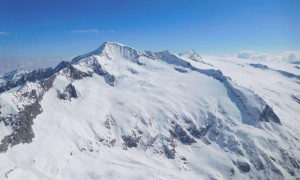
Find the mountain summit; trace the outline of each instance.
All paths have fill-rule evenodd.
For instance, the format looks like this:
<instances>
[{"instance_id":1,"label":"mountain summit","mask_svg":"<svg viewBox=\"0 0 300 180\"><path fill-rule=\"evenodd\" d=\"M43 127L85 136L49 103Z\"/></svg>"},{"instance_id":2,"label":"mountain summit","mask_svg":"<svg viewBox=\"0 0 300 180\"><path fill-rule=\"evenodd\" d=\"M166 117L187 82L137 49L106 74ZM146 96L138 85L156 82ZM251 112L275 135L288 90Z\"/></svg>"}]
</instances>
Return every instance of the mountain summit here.
<instances>
[{"instance_id":1,"label":"mountain summit","mask_svg":"<svg viewBox=\"0 0 300 180\"><path fill-rule=\"evenodd\" d=\"M109 56L120 56L126 58L134 58L140 55L139 51L135 49L125 45L119 43L111 42L104 42L100 47L93 51L89 53L79 56L78 56L72 60L72 63L78 62L80 60L93 55L98 55L107 56L108 58L112 58Z\"/></svg>"},{"instance_id":2,"label":"mountain summit","mask_svg":"<svg viewBox=\"0 0 300 180\"><path fill-rule=\"evenodd\" d=\"M160 52L142 51L118 43L106 42L94 51L76 57L70 62L62 62L54 68L38 69L30 72L18 71L0 75L0 156L1 178L15 179L175 179L291 179L300 177L300 135L298 131L300 124L298 120L300 109L299 79L292 64L259 64L250 60L242 61L230 58L201 57L194 51L178 54L167 51Z\"/></svg>"}]
</instances>

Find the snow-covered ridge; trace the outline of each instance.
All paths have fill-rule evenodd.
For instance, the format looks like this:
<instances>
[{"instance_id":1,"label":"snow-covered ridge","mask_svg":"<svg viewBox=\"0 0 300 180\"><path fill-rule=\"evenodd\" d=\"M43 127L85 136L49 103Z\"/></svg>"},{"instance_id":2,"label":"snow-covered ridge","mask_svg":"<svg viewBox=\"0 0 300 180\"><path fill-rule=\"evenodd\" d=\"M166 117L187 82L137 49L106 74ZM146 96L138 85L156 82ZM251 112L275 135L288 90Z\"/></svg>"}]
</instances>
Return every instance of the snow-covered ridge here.
<instances>
[{"instance_id":1,"label":"snow-covered ridge","mask_svg":"<svg viewBox=\"0 0 300 180\"><path fill-rule=\"evenodd\" d=\"M24 69L18 69L7 73L1 74L0 75L0 85L8 81L17 81L23 76L29 73L28 72L28 71Z\"/></svg>"},{"instance_id":2,"label":"snow-covered ridge","mask_svg":"<svg viewBox=\"0 0 300 180\"><path fill-rule=\"evenodd\" d=\"M85 58L89 57L93 55L100 55L105 56L110 59L113 58L110 56L120 56L125 58L134 60L139 57L141 53L137 50L128 46L119 43L111 42L104 42L100 47L93 51L86 54L75 57L72 61L72 64L76 63L81 60Z\"/></svg>"},{"instance_id":3,"label":"snow-covered ridge","mask_svg":"<svg viewBox=\"0 0 300 180\"><path fill-rule=\"evenodd\" d=\"M182 53L179 54L179 56L184 58L191 59L191 60L199 62L202 61L202 57L196 52L194 51L196 50L189 50L189 51Z\"/></svg>"},{"instance_id":4,"label":"snow-covered ridge","mask_svg":"<svg viewBox=\"0 0 300 180\"><path fill-rule=\"evenodd\" d=\"M125 177L131 179L142 177L148 178L209 179L262 179L266 178L281 179L291 179L300 176L299 143L300 135L296 130L299 126L297 119L299 112L298 92L299 84L292 78L282 75L276 71L263 70L258 66L245 63L231 61L219 61L201 57L195 52L177 55L168 51L158 52L142 51L117 43L104 43L95 51L76 57L70 62L62 62L55 68L41 69L26 73L16 81L6 80L0 87L0 127L4 132L0 137L0 167L3 171L3 176L10 178L46 178L65 179L71 178L82 179ZM275 80L291 88L287 90L277 85ZM269 76L277 78L268 78L268 83L259 84L261 80ZM237 77L229 72L234 66L234 71L240 71ZM80 170L75 167L84 164ZM256 79L253 84L251 79Z\"/></svg>"},{"instance_id":5,"label":"snow-covered ridge","mask_svg":"<svg viewBox=\"0 0 300 180\"><path fill-rule=\"evenodd\" d=\"M3 74L0 75L0 79L3 79L7 81L10 80L17 80L22 76L28 73L28 71L24 69L19 69L15 70L11 72Z\"/></svg>"},{"instance_id":6,"label":"snow-covered ridge","mask_svg":"<svg viewBox=\"0 0 300 180\"><path fill-rule=\"evenodd\" d=\"M140 63L139 60L140 57L144 57L152 59L157 59L169 61L173 61L174 59L178 59L177 55L168 51L159 52L145 51L140 51L128 46L119 43L111 42L104 42L100 47L93 51L89 53L75 57L72 61L72 65L81 61L79 60L83 60L88 57L95 55L107 57L109 59L118 58L122 58L130 60L137 63ZM195 55L196 56L191 56L193 57L197 56ZM199 58L198 55L197 58Z\"/></svg>"}]
</instances>

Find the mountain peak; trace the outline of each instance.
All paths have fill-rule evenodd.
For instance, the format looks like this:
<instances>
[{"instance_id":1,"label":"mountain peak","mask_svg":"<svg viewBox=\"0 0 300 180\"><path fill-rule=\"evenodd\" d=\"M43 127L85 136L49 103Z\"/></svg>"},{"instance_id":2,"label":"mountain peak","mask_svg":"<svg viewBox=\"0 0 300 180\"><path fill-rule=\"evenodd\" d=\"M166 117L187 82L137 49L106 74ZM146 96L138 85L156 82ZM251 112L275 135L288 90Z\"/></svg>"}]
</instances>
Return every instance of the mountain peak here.
<instances>
[{"instance_id":1,"label":"mountain peak","mask_svg":"<svg viewBox=\"0 0 300 180\"><path fill-rule=\"evenodd\" d=\"M137 50L131 47L124 45L120 43L114 42L104 42L100 47L93 51L89 53L75 57L72 61L72 63L75 63L87 57L95 55L105 56L109 58L110 60L113 56L117 56L131 59L134 58L135 58L140 55L140 52Z\"/></svg>"},{"instance_id":2,"label":"mountain peak","mask_svg":"<svg viewBox=\"0 0 300 180\"><path fill-rule=\"evenodd\" d=\"M99 53L100 54L106 54L104 53L117 54L124 55L123 53L127 51L134 52L137 54L139 54L138 50L135 49L126 45L120 43L114 42L105 42L97 49Z\"/></svg>"},{"instance_id":3,"label":"mountain peak","mask_svg":"<svg viewBox=\"0 0 300 180\"><path fill-rule=\"evenodd\" d=\"M116 42L111 42L107 41L105 42L99 47L104 46L126 46L126 45ZM128 46L127 45L127 47L128 47Z\"/></svg>"},{"instance_id":4,"label":"mountain peak","mask_svg":"<svg viewBox=\"0 0 300 180\"><path fill-rule=\"evenodd\" d=\"M199 62L202 61L202 57L193 49L188 50L187 52L181 53L178 55L181 57L191 59L191 60Z\"/></svg>"},{"instance_id":5,"label":"mountain peak","mask_svg":"<svg viewBox=\"0 0 300 180\"><path fill-rule=\"evenodd\" d=\"M98 54L101 54L104 50L109 49L120 47L129 47L120 43L114 42L105 42L98 47L100 48L97 48L97 49L92 52L94 52Z\"/></svg>"},{"instance_id":6,"label":"mountain peak","mask_svg":"<svg viewBox=\"0 0 300 180\"><path fill-rule=\"evenodd\" d=\"M22 68L18 68L18 69L12 71L4 74L0 75L0 79L3 78L1 79L10 80L17 80L22 76L28 73L28 71L27 70Z\"/></svg>"}]
</instances>

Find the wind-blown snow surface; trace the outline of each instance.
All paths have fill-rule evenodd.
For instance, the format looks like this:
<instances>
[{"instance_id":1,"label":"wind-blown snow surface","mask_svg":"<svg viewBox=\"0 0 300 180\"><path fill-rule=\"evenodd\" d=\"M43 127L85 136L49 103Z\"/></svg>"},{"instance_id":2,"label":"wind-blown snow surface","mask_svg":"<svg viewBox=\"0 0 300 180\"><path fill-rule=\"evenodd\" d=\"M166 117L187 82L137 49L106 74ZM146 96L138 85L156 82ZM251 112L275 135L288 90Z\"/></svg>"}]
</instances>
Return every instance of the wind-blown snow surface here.
<instances>
[{"instance_id":1,"label":"wind-blown snow surface","mask_svg":"<svg viewBox=\"0 0 300 180\"><path fill-rule=\"evenodd\" d=\"M104 43L101 47L87 54L74 58L71 63L62 63L55 68L32 72L23 72L23 77L3 79L0 89L0 140L0 177L5 179L268 179L295 179L300 176L300 136L299 132L300 98L299 69L294 68L293 64L268 62L264 64L235 58L223 57L201 57L193 51L177 55L167 51L158 53L147 51L139 51L130 47L116 43Z\"/></svg>"}]
</instances>

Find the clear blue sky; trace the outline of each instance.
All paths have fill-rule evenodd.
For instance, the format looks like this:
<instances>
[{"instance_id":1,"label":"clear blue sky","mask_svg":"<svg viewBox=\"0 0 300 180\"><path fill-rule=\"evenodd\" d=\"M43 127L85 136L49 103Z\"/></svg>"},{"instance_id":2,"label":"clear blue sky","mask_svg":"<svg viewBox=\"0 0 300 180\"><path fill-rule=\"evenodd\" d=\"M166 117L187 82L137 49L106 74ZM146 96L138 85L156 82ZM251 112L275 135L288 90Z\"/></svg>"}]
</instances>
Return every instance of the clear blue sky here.
<instances>
[{"instance_id":1,"label":"clear blue sky","mask_svg":"<svg viewBox=\"0 0 300 180\"><path fill-rule=\"evenodd\" d=\"M194 49L202 54L227 54L236 53L242 50L252 50L262 52L278 52L288 50L300 50L300 0L294 0L163 0L109 0L105 1L97 0L8 0L0 0L0 60L31 59L41 59L67 57L71 57L96 49L103 41L115 41L132 46L136 48L158 51L168 49L174 52L178 52L190 49Z\"/></svg>"}]
</instances>

